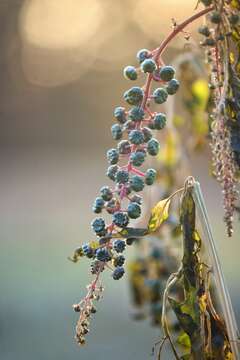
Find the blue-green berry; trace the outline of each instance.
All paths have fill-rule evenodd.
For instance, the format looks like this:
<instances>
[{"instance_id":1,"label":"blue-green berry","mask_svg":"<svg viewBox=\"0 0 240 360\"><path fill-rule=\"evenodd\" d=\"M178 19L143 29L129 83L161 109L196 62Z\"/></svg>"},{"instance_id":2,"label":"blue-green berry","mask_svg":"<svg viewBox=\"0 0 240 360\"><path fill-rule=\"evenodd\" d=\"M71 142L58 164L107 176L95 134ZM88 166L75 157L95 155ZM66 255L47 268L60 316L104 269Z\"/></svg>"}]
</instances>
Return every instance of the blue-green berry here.
<instances>
[{"instance_id":1,"label":"blue-green berry","mask_svg":"<svg viewBox=\"0 0 240 360\"><path fill-rule=\"evenodd\" d=\"M229 22L233 25L235 25L239 23L240 17L238 14L231 14L229 17Z\"/></svg>"},{"instance_id":2,"label":"blue-green berry","mask_svg":"<svg viewBox=\"0 0 240 360\"><path fill-rule=\"evenodd\" d=\"M200 26L198 30L199 33L207 37L210 36L210 31L208 27L209 26L204 25L202 26Z\"/></svg>"},{"instance_id":3,"label":"blue-green berry","mask_svg":"<svg viewBox=\"0 0 240 360\"><path fill-rule=\"evenodd\" d=\"M141 64L141 70L145 73L150 73L154 72L157 68L156 62L152 59L145 59Z\"/></svg>"},{"instance_id":4,"label":"blue-green berry","mask_svg":"<svg viewBox=\"0 0 240 360\"><path fill-rule=\"evenodd\" d=\"M128 90L124 93L124 97L125 101L126 101L131 105L138 105L142 102L144 94L143 90L139 87L132 87L132 88Z\"/></svg>"},{"instance_id":5,"label":"blue-green berry","mask_svg":"<svg viewBox=\"0 0 240 360\"><path fill-rule=\"evenodd\" d=\"M136 56L138 61L140 62L138 63L142 63L145 59L149 58L151 53L150 52L150 51L146 49L142 49L137 52L137 56Z\"/></svg>"},{"instance_id":6,"label":"blue-green berry","mask_svg":"<svg viewBox=\"0 0 240 360\"><path fill-rule=\"evenodd\" d=\"M140 217L141 213L141 208L139 204L134 202L130 202L128 206L128 210L127 208L129 218L136 219Z\"/></svg>"},{"instance_id":7,"label":"blue-green berry","mask_svg":"<svg viewBox=\"0 0 240 360\"><path fill-rule=\"evenodd\" d=\"M105 203L103 199L101 197L97 197L95 200L92 208L95 213L101 213Z\"/></svg>"},{"instance_id":8,"label":"blue-green berry","mask_svg":"<svg viewBox=\"0 0 240 360\"><path fill-rule=\"evenodd\" d=\"M222 20L221 14L217 11L215 11L210 14L210 18L211 22L215 24L219 24Z\"/></svg>"},{"instance_id":9,"label":"blue-green berry","mask_svg":"<svg viewBox=\"0 0 240 360\"><path fill-rule=\"evenodd\" d=\"M155 129L160 130L164 128L166 124L166 115L162 113L157 113L154 117L154 125Z\"/></svg>"},{"instance_id":10,"label":"blue-green berry","mask_svg":"<svg viewBox=\"0 0 240 360\"><path fill-rule=\"evenodd\" d=\"M125 250L126 244L124 240L118 239L114 241L113 244L113 248L116 252L121 253Z\"/></svg>"},{"instance_id":11,"label":"blue-green berry","mask_svg":"<svg viewBox=\"0 0 240 360\"><path fill-rule=\"evenodd\" d=\"M114 116L119 122L119 123L123 124L127 121L126 112L124 107L116 107L114 111Z\"/></svg>"},{"instance_id":12,"label":"blue-green berry","mask_svg":"<svg viewBox=\"0 0 240 360\"><path fill-rule=\"evenodd\" d=\"M142 165L144 163L146 155L143 151L135 151L137 152L133 152L130 157L130 161L133 165L138 167Z\"/></svg>"},{"instance_id":13,"label":"blue-green berry","mask_svg":"<svg viewBox=\"0 0 240 360\"><path fill-rule=\"evenodd\" d=\"M119 170L116 174L116 182L120 184L124 184L128 182L129 178L129 174L127 170L124 170L123 169Z\"/></svg>"},{"instance_id":14,"label":"blue-green berry","mask_svg":"<svg viewBox=\"0 0 240 360\"><path fill-rule=\"evenodd\" d=\"M125 66L123 73L125 78L131 80L136 80L138 76L136 68L133 66L127 66L126 68Z\"/></svg>"},{"instance_id":15,"label":"blue-green berry","mask_svg":"<svg viewBox=\"0 0 240 360\"><path fill-rule=\"evenodd\" d=\"M130 141L124 140L123 140L119 142L118 145L118 150L120 154L129 154L131 151L131 146L129 142Z\"/></svg>"},{"instance_id":16,"label":"blue-green berry","mask_svg":"<svg viewBox=\"0 0 240 360\"><path fill-rule=\"evenodd\" d=\"M118 165L112 165L108 167L106 175L113 181L115 181L116 175L116 174L119 169Z\"/></svg>"},{"instance_id":17,"label":"blue-green berry","mask_svg":"<svg viewBox=\"0 0 240 360\"><path fill-rule=\"evenodd\" d=\"M157 140L154 138L152 138L147 144L147 150L149 154L149 155L156 156L158 154L160 146L158 140Z\"/></svg>"},{"instance_id":18,"label":"blue-green berry","mask_svg":"<svg viewBox=\"0 0 240 360\"><path fill-rule=\"evenodd\" d=\"M132 130L129 134L129 139L132 144L139 145L143 143L144 143L144 136L141 130Z\"/></svg>"},{"instance_id":19,"label":"blue-green berry","mask_svg":"<svg viewBox=\"0 0 240 360\"><path fill-rule=\"evenodd\" d=\"M113 214L115 212L116 206L117 206L116 201L115 199L111 199L110 201L106 203L106 209L109 214Z\"/></svg>"},{"instance_id":20,"label":"blue-green berry","mask_svg":"<svg viewBox=\"0 0 240 360\"><path fill-rule=\"evenodd\" d=\"M113 148L114 149L109 149L107 152L107 158L108 162L112 165L117 164L117 163L119 159L119 154L118 150Z\"/></svg>"},{"instance_id":21,"label":"blue-green berry","mask_svg":"<svg viewBox=\"0 0 240 360\"><path fill-rule=\"evenodd\" d=\"M97 218L93 220L91 224L92 228L98 236L99 235L105 235L105 223L104 219L100 218Z\"/></svg>"},{"instance_id":22,"label":"blue-green berry","mask_svg":"<svg viewBox=\"0 0 240 360\"><path fill-rule=\"evenodd\" d=\"M152 185L154 182L156 178L157 173L155 169L149 169L146 171L145 178L145 183L148 185Z\"/></svg>"},{"instance_id":23,"label":"blue-green berry","mask_svg":"<svg viewBox=\"0 0 240 360\"><path fill-rule=\"evenodd\" d=\"M143 190L144 186L144 182L142 178L138 175L134 175L134 177L133 175L130 181L130 183L132 190L138 192Z\"/></svg>"},{"instance_id":24,"label":"blue-green berry","mask_svg":"<svg viewBox=\"0 0 240 360\"><path fill-rule=\"evenodd\" d=\"M140 107L136 106L132 108L131 108L128 114L129 118L133 121L141 121L143 120L145 115L144 110Z\"/></svg>"},{"instance_id":25,"label":"blue-green berry","mask_svg":"<svg viewBox=\"0 0 240 360\"><path fill-rule=\"evenodd\" d=\"M89 257L87 258L92 258L94 255L94 250L88 245L90 244L85 244L83 245L82 246L82 250L85 256Z\"/></svg>"},{"instance_id":26,"label":"blue-green berry","mask_svg":"<svg viewBox=\"0 0 240 360\"><path fill-rule=\"evenodd\" d=\"M180 84L178 80L177 79L173 79L170 81L169 82L166 87L167 92L169 95L173 95L178 91Z\"/></svg>"},{"instance_id":27,"label":"blue-green berry","mask_svg":"<svg viewBox=\"0 0 240 360\"><path fill-rule=\"evenodd\" d=\"M113 126L112 124L111 131L113 139L118 140L120 140L122 138L122 134L123 135L121 126L118 124L114 124Z\"/></svg>"},{"instance_id":28,"label":"blue-green berry","mask_svg":"<svg viewBox=\"0 0 240 360\"><path fill-rule=\"evenodd\" d=\"M152 133L150 129L148 127L144 127L143 129L142 127L142 131L144 138L144 142L148 142L152 137Z\"/></svg>"},{"instance_id":29,"label":"blue-green berry","mask_svg":"<svg viewBox=\"0 0 240 360\"><path fill-rule=\"evenodd\" d=\"M114 271L113 270L112 276L114 280L118 280L123 277L124 273L125 273L125 271L123 267L117 266Z\"/></svg>"},{"instance_id":30,"label":"blue-green berry","mask_svg":"<svg viewBox=\"0 0 240 360\"><path fill-rule=\"evenodd\" d=\"M134 194L131 198L131 200L129 201L134 202L140 205L142 204L142 197L136 194Z\"/></svg>"},{"instance_id":31,"label":"blue-green berry","mask_svg":"<svg viewBox=\"0 0 240 360\"><path fill-rule=\"evenodd\" d=\"M164 81L169 81L174 77L175 73L175 69L171 66L163 66L160 70L159 75L160 79Z\"/></svg>"},{"instance_id":32,"label":"blue-green berry","mask_svg":"<svg viewBox=\"0 0 240 360\"><path fill-rule=\"evenodd\" d=\"M103 247L104 248L100 248L96 250L96 256L97 260L104 262L110 261L111 259L111 257L109 253L108 249Z\"/></svg>"},{"instance_id":33,"label":"blue-green berry","mask_svg":"<svg viewBox=\"0 0 240 360\"><path fill-rule=\"evenodd\" d=\"M125 261L125 257L122 255L117 256L115 259L114 257L113 264L115 267L120 266L122 266L123 265Z\"/></svg>"},{"instance_id":34,"label":"blue-green berry","mask_svg":"<svg viewBox=\"0 0 240 360\"><path fill-rule=\"evenodd\" d=\"M167 91L163 88L158 88L154 90L153 95L153 96L155 103L160 104L162 104L167 101L168 95Z\"/></svg>"},{"instance_id":35,"label":"blue-green berry","mask_svg":"<svg viewBox=\"0 0 240 360\"><path fill-rule=\"evenodd\" d=\"M127 226L129 222L129 219L127 214L122 212L115 212L113 215L113 223L117 226L121 228L123 228Z\"/></svg>"},{"instance_id":36,"label":"blue-green berry","mask_svg":"<svg viewBox=\"0 0 240 360\"><path fill-rule=\"evenodd\" d=\"M111 189L107 186L103 186L100 190L100 194L104 201L108 201L112 199L113 195L113 193Z\"/></svg>"}]
</instances>

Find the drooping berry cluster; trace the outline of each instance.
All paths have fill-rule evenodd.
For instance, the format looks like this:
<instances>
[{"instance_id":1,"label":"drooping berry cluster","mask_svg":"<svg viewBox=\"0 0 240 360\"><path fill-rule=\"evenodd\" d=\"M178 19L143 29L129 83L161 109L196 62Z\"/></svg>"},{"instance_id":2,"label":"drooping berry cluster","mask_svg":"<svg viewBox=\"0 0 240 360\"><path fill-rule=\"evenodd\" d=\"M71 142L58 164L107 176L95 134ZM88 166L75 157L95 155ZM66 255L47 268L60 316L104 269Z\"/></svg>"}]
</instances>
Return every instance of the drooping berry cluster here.
<instances>
[{"instance_id":1,"label":"drooping berry cluster","mask_svg":"<svg viewBox=\"0 0 240 360\"><path fill-rule=\"evenodd\" d=\"M98 246L93 249L90 244L86 244L82 247L84 255L100 262L104 268L107 263L112 263L115 268L112 273L113 279L120 279L124 274L124 270L117 259L117 253L123 252L126 244L125 240L121 238L121 230L128 228L130 219L138 219L141 215L141 208L142 198L135 193L143 191L145 185L152 185L156 178L156 170L150 168L143 172L138 169L144 162L147 155L154 156L158 154L160 146L158 141L153 135L152 130L160 130L164 128L166 124L166 114L159 112L152 112L150 109L150 103L152 99L156 104L161 104L166 101L169 95L175 94L179 87L179 82L174 78L175 72L174 68L170 66L159 65L154 58L154 52L144 49L137 52L137 57L140 67L128 66L123 71L125 77L129 80L135 81L139 76L141 72L150 75L157 82L161 85L150 94L150 91L146 92L146 88L137 86L132 87L124 93L123 97L126 102L131 105L130 109L120 106L116 107L114 111L114 116L116 123L112 126L111 131L113 139L119 141L116 147L107 151L107 158L109 165L106 173L109 179L114 182L114 187L104 186L100 189L100 193L93 203L93 211L98 214L105 210L112 215L112 223L107 225L102 217L98 217L93 220L91 225L93 230L98 238ZM123 201L127 199L127 204ZM115 239L119 234L119 239Z\"/></svg>"},{"instance_id":2,"label":"drooping berry cluster","mask_svg":"<svg viewBox=\"0 0 240 360\"><path fill-rule=\"evenodd\" d=\"M237 197L236 185L237 183L237 174L239 170L240 144L240 108L238 99L239 95L240 73L238 62L239 56L239 36L240 26L239 5L234 5L234 2L224 1L220 2L213 0L201 0L206 6L213 5L214 9L209 13L207 25L199 27L199 33L205 36L201 44L206 50L207 59L211 68L210 82L209 86L212 91L213 104L211 131L214 174L217 180L221 183L223 190L223 199L225 214L224 218L227 228L227 232L230 237L233 232L233 217L235 209Z\"/></svg>"},{"instance_id":3,"label":"drooping berry cluster","mask_svg":"<svg viewBox=\"0 0 240 360\"><path fill-rule=\"evenodd\" d=\"M145 161L147 155L157 156L160 146L159 142L153 135L153 130L162 130L166 124L166 115L161 112L152 111L150 107L152 102L158 105L167 101L168 96L176 93L179 87L179 82L174 77L176 72L172 66L165 66L157 53L157 49L151 52L143 48L137 54L137 59L140 67L128 66L123 71L125 77L129 80L133 81L137 79L141 73L147 74L147 81L143 87L133 86L122 95L124 99L130 108L119 106L114 109L114 117L116 122L111 129L113 139L119 141L116 147L107 151L107 159L109 166L106 173L109 179L114 182L114 186L102 186L99 195L94 201L92 209L94 213L99 214L104 210L113 217L110 224L106 223L103 217L97 217L92 221L91 226L97 237L96 241L85 244L74 252L73 261L77 261L79 257L85 256L92 259L91 268L91 273L95 275L95 279L89 286L89 292L82 302L74 307L80 312L80 318L77 327L77 333L76 337L79 344L84 344L85 340L84 336L88 331L87 326L92 307L92 301L99 279L100 274L105 268L112 269L112 278L116 280L121 279L125 272L124 267L125 258L122 254L125 249L126 245L131 245L136 239L131 236L122 235L123 231L127 232L132 228L128 225L131 219L138 219L141 215L142 197L137 193L143 191L144 187L152 185L157 177L156 170L149 168L144 172L139 169ZM151 84L152 80L161 85L151 92Z\"/></svg>"}]
</instances>

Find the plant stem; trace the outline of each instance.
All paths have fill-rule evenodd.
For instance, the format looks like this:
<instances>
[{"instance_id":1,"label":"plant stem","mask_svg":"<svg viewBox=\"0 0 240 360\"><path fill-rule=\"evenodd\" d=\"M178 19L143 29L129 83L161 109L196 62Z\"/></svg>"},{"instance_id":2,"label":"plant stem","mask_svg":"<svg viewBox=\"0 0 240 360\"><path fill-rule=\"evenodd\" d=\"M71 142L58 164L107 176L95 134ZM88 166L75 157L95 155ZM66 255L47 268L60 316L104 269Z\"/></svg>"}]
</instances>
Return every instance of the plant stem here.
<instances>
[{"instance_id":1,"label":"plant stem","mask_svg":"<svg viewBox=\"0 0 240 360\"><path fill-rule=\"evenodd\" d=\"M210 12L210 11L214 9L214 6L210 6L195 14L184 21L180 24L175 26L171 33L169 34L156 51L156 54L154 55L154 59L157 63L158 62L160 57L168 45L175 37L177 35L181 32L182 32L184 28L194 21ZM142 109L145 109L146 105L148 99L152 81L153 79L153 75L149 74L146 81L145 88L144 97L141 106Z\"/></svg>"},{"instance_id":2,"label":"plant stem","mask_svg":"<svg viewBox=\"0 0 240 360\"><path fill-rule=\"evenodd\" d=\"M201 220L202 226L205 233L206 243L206 248L208 249L210 258L212 263L213 272L216 280L216 284L218 288L219 292L220 303L222 307L223 314L232 350L234 356L234 360L239 360L239 353L237 343L238 333L238 329L232 305L229 293L225 283L225 281L217 253L215 244L212 232L206 207L199 183L193 180L193 190L192 192L194 200L198 208L198 213Z\"/></svg>"}]
</instances>

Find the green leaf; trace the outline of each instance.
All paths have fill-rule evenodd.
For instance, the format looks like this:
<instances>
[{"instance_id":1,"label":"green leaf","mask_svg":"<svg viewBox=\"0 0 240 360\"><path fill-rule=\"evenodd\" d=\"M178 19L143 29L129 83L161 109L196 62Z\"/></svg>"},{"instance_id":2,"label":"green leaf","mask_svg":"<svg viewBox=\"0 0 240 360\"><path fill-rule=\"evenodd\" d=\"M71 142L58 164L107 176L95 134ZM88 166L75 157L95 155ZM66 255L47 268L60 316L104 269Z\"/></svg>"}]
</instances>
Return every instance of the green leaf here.
<instances>
[{"instance_id":1,"label":"green leaf","mask_svg":"<svg viewBox=\"0 0 240 360\"><path fill-rule=\"evenodd\" d=\"M162 200L159 202L157 204L152 210L151 212L151 216L148 225L148 229L149 233L154 232L159 229L159 228L164 221L168 218L169 214L170 197L166 199Z\"/></svg>"}]
</instances>

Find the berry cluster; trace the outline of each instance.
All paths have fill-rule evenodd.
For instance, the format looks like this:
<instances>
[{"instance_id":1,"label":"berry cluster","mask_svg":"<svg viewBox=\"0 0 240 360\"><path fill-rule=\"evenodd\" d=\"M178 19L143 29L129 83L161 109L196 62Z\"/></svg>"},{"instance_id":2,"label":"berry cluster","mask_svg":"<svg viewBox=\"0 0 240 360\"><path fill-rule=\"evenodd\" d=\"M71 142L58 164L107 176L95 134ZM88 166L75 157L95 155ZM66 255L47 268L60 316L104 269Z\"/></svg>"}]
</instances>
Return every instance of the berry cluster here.
<instances>
[{"instance_id":1,"label":"berry cluster","mask_svg":"<svg viewBox=\"0 0 240 360\"><path fill-rule=\"evenodd\" d=\"M150 109L150 103L152 99L156 104L161 104L167 101L168 96L175 94L179 87L179 82L174 78L175 74L174 68L170 66L159 65L154 58L154 52L144 49L137 52L137 59L139 63L139 68L132 66L128 66L123 70L124 75L127 79L132 81L136 80L141 73L145 73L161 85L150 94L144 87L133 86L123 94L123 98L131 106L129 110L121 106L116 107L114 111L114 116L116 123L112 126L111 131L113 139L119 141L116 147L107 151L107 158L109 165L106 173L109 179L114 182L114 187L104 186L100 189L100 194L95 200L92 208L94 213L99 214L104 210L108 213L112 215L112 223L107 225L102 217L98 217L93 220L91 225L93 230L98 238L98 245L92 248L90 243L82 245L82 253L87 257L93 259L92 268L96 274L96 268L102 267L106 267L107 263L111 263L114 267L112 274L113 279L118 280L124 275L124 270L122 266L124 262L124 256L119 259L118 254L124 251L126 244L126 240L121 239L121 230L126 228L129 224L130 219L138 219L141 215L141 209L142 197L136 194L136 192L141 192L145 187L153 184L157 175L156 170L150 168L143 172L138 169L144 162L147 155L154 156L158 154L160 146L158 140L153 137L153 130L162 130L166 124L166 114L159 112L152 112ZM129 205L123 206L123 199L127 199Z\"/></svg>"},{"instance_id":2,"label":"berry cluster","mask_svg":"<svg viewBox=\"0 0 240 360\"><path fill-rule=\"evenodd\" d=\"M209 14L207 24L199 28L199 33L204 37L200 44L206 49L206 56L211 69L210 82L209 86L212 91L213 107L211 128L213 163L214 174L217 180L221 183L223 190L223 199L225 214L224 218L227 228L228 237L233 234L233 217L235 210L238 197L236 189L240 160L240 123L239 88L240 78L240 73L237 58L236 45L239 44L239 38L236 37L240 30L240 23L239 8L232 2L225 2L219 3L213 0L201 0L205 6L213 5L214 9Z\"/></svg>"},{"instance_id":3,"label":"berry cluster","mask_svg":"<svg viewBox=\"0 0 240 360\"><path fill-rule=\"evenodd\" d=\"M122 95L124 99L130 108L120 106L116 107L113 114L116 122L111 129L113 139L119 141L116 147L107 151L107 159L109 166L106 173L109 179L115 182L113 186L102 186L99 195L95 200L92 208L94 213L99 214L104 210L112 216L112 222L107 225L103 217L96 217L91 224L92 229L97 237L96 241L85 244L75 251L73 261L77 261L79 257L84 256L92 260L91 271L97 278L90 285L91 292L95 289L100 274L105 268L112 269L112 279L117 280L122 278L125 272L123 265L125 261L123 254L126 245L131 245L136 239L132 237L122 236L122 231L131 229L129 223L131 219L138 219L141 215L142 197L136 193L143 191L144 187L152 185L158 176L156 170L149 168L144 172L138 169L143 165L147 155L158 156L160 145L157 139L153 136L153 130L162 130L166 124L166 115L161 112L152 111L150 107L151 102L159 105L167 101L168 96L175 94L179 87L179 82L175 78L175 69L171 66L166 66L159 60L155 50L151 52L143 48L137 54L137 59L140 67L128 66L122 71L127 79L133 81L137 79L141 73L147 74L147 81L144 87L133 86ZM81 324L86 322L86 315L91 314L91 306L89 294L83 301L84 306L77 306L80 312L80 318L77 329L77 339L80 344L84 343L84 334L87 328ZM151 81L158 83L159 87L151 91Z\"/></svg>"}]
</instances>

